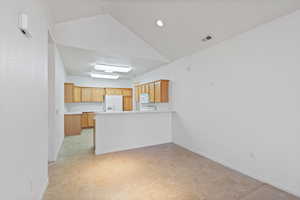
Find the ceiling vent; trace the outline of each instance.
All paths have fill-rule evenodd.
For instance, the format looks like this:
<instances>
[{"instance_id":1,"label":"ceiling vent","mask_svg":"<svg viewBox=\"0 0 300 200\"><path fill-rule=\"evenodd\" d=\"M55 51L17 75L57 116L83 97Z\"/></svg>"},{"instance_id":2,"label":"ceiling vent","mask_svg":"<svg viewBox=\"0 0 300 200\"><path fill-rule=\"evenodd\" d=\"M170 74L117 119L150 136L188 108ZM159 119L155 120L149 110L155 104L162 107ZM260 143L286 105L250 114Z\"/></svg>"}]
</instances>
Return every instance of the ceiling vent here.
<instances>
[{"instance_id":1,"label":"ceiling vent","mask_svg":"<svg viewBox=\"0 0 300 200\"><path fill-rule=\"evenodd\" d=\"M212 36L209 35L204 38L201 40L204 42L208 41L212 39Z\"/></svg>"}]
</instances>

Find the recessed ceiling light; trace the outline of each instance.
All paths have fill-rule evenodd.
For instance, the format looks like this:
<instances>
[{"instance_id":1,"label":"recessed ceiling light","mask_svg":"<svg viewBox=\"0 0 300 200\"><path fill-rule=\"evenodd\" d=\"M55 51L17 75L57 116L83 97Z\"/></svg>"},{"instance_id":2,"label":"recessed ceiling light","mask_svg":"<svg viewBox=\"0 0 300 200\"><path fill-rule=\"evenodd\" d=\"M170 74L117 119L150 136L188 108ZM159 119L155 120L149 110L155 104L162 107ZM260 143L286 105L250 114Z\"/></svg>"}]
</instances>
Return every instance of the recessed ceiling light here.
<instances>
[{"instance_id":1,"label":"recessed ceiling light","mask_svg":"<svg viewBox=\"0 0 300 200\"><path fill-rule=\"evenodd\" d=\"M164 26L164 22L161 20L157 20L156 22L157 26L162 27Z\"/></svg>"},{"instance_id":2,"label":"recessed ceiling light","mask_svg":"<svg viewBox=\"0 0 300 200\"><path fill-rule=\"evenodd\" d=\"M101 64L96 64L94 67L95 70L99 70L111 73L114 72L122 72L127 73L132 70L132 68L128 66L116 66Z\"/></svg>"},{"instance_id":3,"label":"recessed ceiling light","mask_svg":"<svg viewBox=\"0 0 300 200\"><path fill-rule=\"evenodd\" d=\"M96 78L111 79L118 79L119 77L119 75L109 74L105 74L93 73L93 72L90 74L92 78Z\"/></svg>"}]
</instances>

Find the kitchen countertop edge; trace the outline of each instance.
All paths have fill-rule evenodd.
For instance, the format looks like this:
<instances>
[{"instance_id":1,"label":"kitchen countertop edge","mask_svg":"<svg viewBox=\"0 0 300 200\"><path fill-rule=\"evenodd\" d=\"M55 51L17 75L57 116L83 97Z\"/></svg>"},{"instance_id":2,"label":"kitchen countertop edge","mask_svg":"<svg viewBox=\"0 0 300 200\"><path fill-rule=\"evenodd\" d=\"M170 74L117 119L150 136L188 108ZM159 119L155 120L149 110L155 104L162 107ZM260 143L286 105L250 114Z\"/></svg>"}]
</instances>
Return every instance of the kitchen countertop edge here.
<instances>
[{"instance_id":1,"label":"kitchen countertop edge","mask_svg":"<svg viewBox=\"0 0 300 200\"><path fill-rule=\"evenodd\" d=\"M116 112L96 112L96 115L110 115L125 114L141 114L156 113L172 113L176 111L170 110L163 110L161 111L132 111Z\"/></svg>"}]
</instances>

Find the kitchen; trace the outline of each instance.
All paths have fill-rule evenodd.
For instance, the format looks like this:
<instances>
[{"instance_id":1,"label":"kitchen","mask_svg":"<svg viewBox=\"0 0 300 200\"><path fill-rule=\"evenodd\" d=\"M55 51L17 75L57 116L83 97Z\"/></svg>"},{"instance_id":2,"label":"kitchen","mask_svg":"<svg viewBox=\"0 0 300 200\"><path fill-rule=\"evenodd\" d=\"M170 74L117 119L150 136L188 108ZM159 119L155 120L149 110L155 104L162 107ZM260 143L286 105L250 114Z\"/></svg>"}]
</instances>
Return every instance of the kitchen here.
<instances>
[{"instance_id":1,"label":"kitchen","mask_svg":"<svg viewBox=\"0 0 300 200\"><path fill-rule=\"evenodd\" d=\"M99 154L128 149L170 142L171 140L170 117L169 100L170 80L157 80L149 82L145 82L140 84L134 83L124 84L124 80L118 87L100 87L101 85L108 86L112 86L112 84L104 83L102 79L88 78L78 81L78 77L72 77L64 84L65 98L65 126L65 136L77 136L81 134L83 130L93 130L93 143L95 147L95 153ZM127 129L122 125L125 117L127 121L127 125L131 123L133 124ZM148 118L150 127L145 124L141 126L136 125L144 123ZM145 137L149 132L156 133L151 135L152 139ZM108 117L114 125L108 127ZM138 115L138 118L131 119L134 115ZM122 84L130 87L120 87ZM122 141L122 136L128 139ZM111 80L116 83L119 80ZM166 117L159 118L166 114ZM134 137L129 141L130 136ZM152 125L157 123L157 127ZM113 131L117 127L120 129Z\"/></svg>"}]
</instances>

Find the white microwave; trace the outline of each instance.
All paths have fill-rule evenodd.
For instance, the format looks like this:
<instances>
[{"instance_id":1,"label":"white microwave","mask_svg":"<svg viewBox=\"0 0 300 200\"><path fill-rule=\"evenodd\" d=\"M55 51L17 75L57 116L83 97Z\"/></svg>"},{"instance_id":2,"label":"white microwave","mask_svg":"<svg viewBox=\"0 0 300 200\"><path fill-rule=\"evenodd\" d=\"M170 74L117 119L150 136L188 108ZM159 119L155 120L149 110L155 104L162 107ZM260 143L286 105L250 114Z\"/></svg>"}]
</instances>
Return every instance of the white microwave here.
<instances>
[{"instance_id":1,"label":"white microwave","mask_svg":"<svg viewBox=\"0 0 300 200\"><path fill-rule=\"evenodd\" d=\"M141 93L143 94L140 94L140 103L143 104L150 103L149 98L149 94L145 93Z\"/></svg>"}]
</instances>

